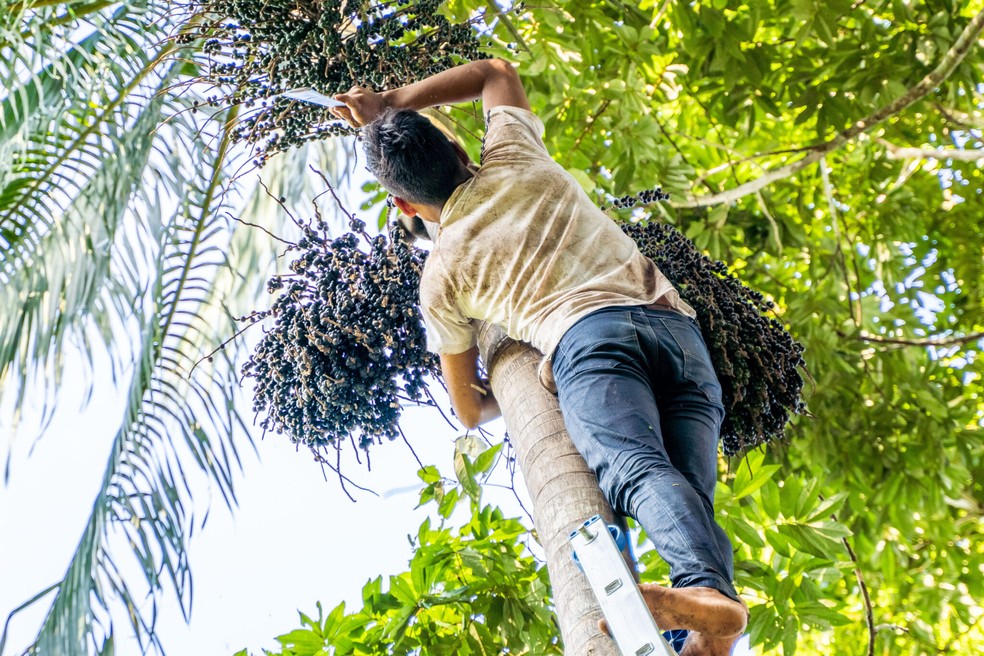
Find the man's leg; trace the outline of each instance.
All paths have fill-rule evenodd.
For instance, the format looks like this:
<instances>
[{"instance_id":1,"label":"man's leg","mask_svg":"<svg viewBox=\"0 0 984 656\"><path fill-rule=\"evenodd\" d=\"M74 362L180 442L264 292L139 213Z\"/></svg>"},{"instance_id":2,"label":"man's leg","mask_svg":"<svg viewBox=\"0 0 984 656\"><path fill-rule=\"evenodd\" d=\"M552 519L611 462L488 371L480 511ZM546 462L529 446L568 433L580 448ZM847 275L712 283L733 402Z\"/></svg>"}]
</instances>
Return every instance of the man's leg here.
<instances>
[{"instance_id":1,"label":"man's leg","mask_svg":"<svg viewBox=\"0 0 984 656\"><path fill-rule=\"evenodd\" d=\"M670 564L675 589L646 585L643 590L662 628L691 628L712 635L731 635L743 629L744 613L735 614L737 596L732 586L730 544L713 520L712 497L716 471L717 430L721 419L720 402L716 408L705 400L690 404L683 395L675 394L668 412L658 404L651 380L654 375L664 376L663 365L672 366L666 348L646 313L636 308L610 308L585 318L568 332L554 356L554 370L565 420L573 441L597 475L610 502L617 511L635 517L644 527L663 558ZM665 440L667 430L696 435L683 440ZM667 380L657 390L684 385ZM672 455L666 441L673 442ZM697 457L690 452L699 446ZM676 467L674 456L684 470Z\"/></svg>"},{"instance_id":2,"label":"man's leg","mask_svg":"<svg viewBox=\"0 0 984 656\"><path fill-rule=\"evenodd\" d=\"M651 332L647 332L659 345L660 358L655 370L650 372L657 395L657 403L660 408L665 447L672 463L690 483L701 500L707 521L711 528L720 561L724 566L728 589L715 585L716 592L700 587L710 605L697 612L706 612L708 608L721 608L711 612L732 618L733 624L722 623L720 633L692 631L680 656L730 656L737 638L744 632L748 614L747 607L734 591L732 546L727 536L714 518L713 499L717 479L718 441L724 410L721 404L721 389L711 363L711 359L696 322L672 311L646 311ZM662 602L674 604L680 600L665 598L671 593L650 585L643 593L652 607ZM742 604L740 611L732 607L720 607L721 598L713 596L719 592ZM684 581L674 581L674 585L687 585Z\"/></svg>"},{"instance_id":3,"label":"man's leg","mask_svg":"<svg viewBox=\"0 0 984 656\"><path fill-rule=\"evenodd\" d=\"M715 556L720 568L717 573L727 582L725 586L717 586L724 594L738 600L733 588L733 562L731 542L715 520L713 503L718 474L717 469L720 428L724 415L721 388L710 361L710 357L696 322L676 312L665 310L646 310L647 329L641 333L644 337L643 349L648 353L657 353L658 357L650 359L648 371L660 412L663 445L671 463L688 481L699 499L703 510L703 525L713 538ZM674 585L684 587L692 584L684 577L673 581Z\"/></svg>"}]
</instances>

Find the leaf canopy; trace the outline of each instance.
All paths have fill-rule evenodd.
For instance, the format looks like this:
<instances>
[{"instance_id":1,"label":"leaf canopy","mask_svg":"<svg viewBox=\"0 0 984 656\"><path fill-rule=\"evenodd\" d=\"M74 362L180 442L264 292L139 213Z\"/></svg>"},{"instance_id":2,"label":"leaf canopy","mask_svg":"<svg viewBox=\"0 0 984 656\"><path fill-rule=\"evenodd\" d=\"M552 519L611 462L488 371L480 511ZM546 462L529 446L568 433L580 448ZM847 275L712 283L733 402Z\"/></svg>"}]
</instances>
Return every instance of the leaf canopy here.
<instances>
[{"instance_id":1,"label":"leaf canopy","mask_svg":"<svg viewBox=\"0 0 984 656\"><path fill-rule=\"evenodd\" d=\"M496 3L452 0L445 9L460 21L484 10L494 54L516 61L534 109L546 123L546 146L601 202L659 184L673 195L669 204L651 208L779 305L782 320L804 344L813 381L808 416L797 419L788 446L725 464L718 494L719 518L736 544L737 583L752 607L752 644L784 653L918 654L974 650L981 644L984 589L984 473L982 375L984 252L981 203L984 114L984 2L933 0L920 3L777 0L539 2L516 15L501 14ZM164 12L164 3L79 2L16 2L0 20L0 276L5 311L0 320L0 379L6 392L53 361L67 336L90 320L115 345L113 322L126 315L139 332L129 408L107 466L103 488L38 643L50 649L112 650L114 631L99 624L111 595L132 602L133 593L104 544L109 524L128 532L150 588L187 589L185 474L173 453L184 449L231 501L235 465L232 366L224 358L188 379L195 354L219 322L223 285L214 283L229 232L214 213L223 176L221 152L205 147L192 120L164 146L157 131L151 149L140 136L174 98L150 100L170 74L148 12ZM431 623L415 624L406 608L426 610L434 628L477 616L453 589L427 597L432 578L419 563L365 600L380 622L371 629L414 650ZM546 605L522 607L486 595L482 609L547 637ZM477 558L458 537L425 528L426 542L493 571L514 561ZM447 113L464 134L481 135L481 112L465 106ZM478 653L500 640L479 622L458 637ZM462 493L429 480L428 493L449 513ZM351 617L339 609L305 626L323 633ZM642 554L646 578L660 579L662 563L650 552ZM177 152L196 153L206 173L183 170ZM135 631L151 642L150 621L137 614ZM168 193L183 201L155 214ZM122 227L136 209L142 218L131 232ZM140 279L132 273L149 263L152 276ZM476 462L461 458L466 478ZM284 652L308 637L295 634Z\"/></svg>"}]
</instances>

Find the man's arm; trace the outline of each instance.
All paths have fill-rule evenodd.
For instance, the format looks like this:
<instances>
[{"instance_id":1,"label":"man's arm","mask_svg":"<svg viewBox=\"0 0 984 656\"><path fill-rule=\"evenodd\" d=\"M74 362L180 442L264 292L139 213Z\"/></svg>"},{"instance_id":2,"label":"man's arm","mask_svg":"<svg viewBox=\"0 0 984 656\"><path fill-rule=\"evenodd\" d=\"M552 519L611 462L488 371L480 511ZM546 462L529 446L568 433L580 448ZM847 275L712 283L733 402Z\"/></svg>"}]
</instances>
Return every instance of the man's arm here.
<instances>
[{"instance_id":1,"label":"man's arm","mask_svg":"<svg viewBox=\"0 0 984 656\"><path fill-rule=\"evenodd\" d=\"M530 106L518 75L513 66L508 62L499 58L472 62L443 71L418 82L399 88L378 93L356 86L347 93L335 95L335 99L346 103L347 107L333 108L332 112L357 127L372 121L386 108L419 110L427 107L471 101L481 98L485 112L499 105L511 106L529 110Z\"/></svg>"},{"instance_id":2,"label":"man's arm","mask_svg":"<svg viewBox=\"0 0 984 656\"><path fill-rule=\"evenodd\" d=\"M477 372L478 349L474 347L463 353L440 356L442 371L456 415L466 428L472 429L481 424L499 417L502 413L488 385L479 379Z\"/></svg>"}]
</instances>

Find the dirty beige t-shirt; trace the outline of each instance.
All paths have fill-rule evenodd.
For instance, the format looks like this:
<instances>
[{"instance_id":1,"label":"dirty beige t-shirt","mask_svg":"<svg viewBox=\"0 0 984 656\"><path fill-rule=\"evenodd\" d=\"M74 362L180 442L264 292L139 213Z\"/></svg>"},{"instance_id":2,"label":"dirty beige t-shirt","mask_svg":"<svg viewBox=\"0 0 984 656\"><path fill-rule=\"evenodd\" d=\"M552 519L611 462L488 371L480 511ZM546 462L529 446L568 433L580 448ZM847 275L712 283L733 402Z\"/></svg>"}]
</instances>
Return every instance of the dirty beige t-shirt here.
<instances>
[{"instance_id":1,"label":"dirty beige t-shirt","mask_svg":"<svg viewBox=\"0 0 984 656\"><path fill-rule=\"evenodd\" d=\"M511 338L530 343L549 358L563 335L577 320L602 307L652 304L657 301L690 316L695 314L651 260L643 256L630 238L590 200L575 179L549 156L541 139L543 123L526 109L498 105L488 113L481 167L472 179L460 185L444 206L435 243L422 275L419 295L428 335L428 348L436 353L457 354L476 346L475 318L501 326Z\"/></svg>"}]
</instances>

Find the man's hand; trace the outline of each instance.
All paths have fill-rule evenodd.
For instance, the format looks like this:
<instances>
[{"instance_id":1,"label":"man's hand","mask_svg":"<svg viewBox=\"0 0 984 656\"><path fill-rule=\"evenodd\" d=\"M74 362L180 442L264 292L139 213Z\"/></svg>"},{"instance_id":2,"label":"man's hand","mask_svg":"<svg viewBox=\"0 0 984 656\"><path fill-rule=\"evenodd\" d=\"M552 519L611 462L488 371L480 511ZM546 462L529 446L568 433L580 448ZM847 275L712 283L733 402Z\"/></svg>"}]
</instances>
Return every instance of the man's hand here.
<instances>
[{"instance_id":1,"label":"man's hand","mask_svg":"<svg viewBox=\"0 0 984 656\"><path fill-rule=\"evenodd\" d=\"M331 113L340 118L347 121L352 127L358 128L375 120L387 107L387 103L383 95L361 87L356 86L346 93L335 95L333 99L346 103L345 107L330 108Z\"/></svg>"}]
</instances>

